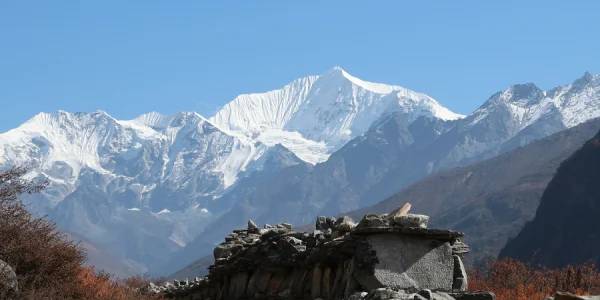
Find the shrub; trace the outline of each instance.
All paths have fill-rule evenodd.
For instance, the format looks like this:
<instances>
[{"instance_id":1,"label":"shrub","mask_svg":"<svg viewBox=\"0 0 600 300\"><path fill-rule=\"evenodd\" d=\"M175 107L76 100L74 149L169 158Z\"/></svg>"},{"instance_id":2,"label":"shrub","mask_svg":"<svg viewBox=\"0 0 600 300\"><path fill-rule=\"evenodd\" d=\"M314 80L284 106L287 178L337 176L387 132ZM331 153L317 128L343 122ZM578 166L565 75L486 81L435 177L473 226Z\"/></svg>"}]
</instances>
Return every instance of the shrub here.
<instances>
[{"instance_id":1,"label":"shrub","mask_svg":"<svg viewBox=\"0 0 600 300\"><path fill-rule=\"evenodd\" d=\"M24 167L16 167L5 171L0 171L0 260L4 261L13 268L17 276L19 291L18 299L149 299L153 297L136 294L134 290L110 280L108 275L101 272L96 274L93 268L82 267L86 257L85 250L77 243L71 241L57 229L56 224L43 217L35 217L28 211L26 206L17 198L21 195L41 192L47 185L46 181L29 181L22 178L29 170ZM0 290L0 294L8 292Z\"/></svg>"},{"instance_id":2,"label":"shrub","mask_svg":"<svg viewBox=\"0 0 600 300\"><path fill-rule=\"evenodd\" d=\"M145 286L151 283L158 285L161 285L169 280L165 277L152 277L147 274L142 274L144 275L139 275L131 276L127 277L122 280L122 284L127 287L134 289L139 288L143 286Z\"/></svg>"},{"instance_id":3,"label":"shrub","mask_svg":"<svg viewBox=\"0 0 600 300\"><path fill-rule=\"evenodd\" d=\"M469 270L469 290L475 291L480 290L493 291L496 295L498 300L518 300L541 299L552 295L557 291L564 291L581 295L600 294L600 275L593 264L578 266L571 266L555 269L549 269L531 262L525 263L509 258L494 260L479 268L473 268Z\"/></svg>"}]
</instances>

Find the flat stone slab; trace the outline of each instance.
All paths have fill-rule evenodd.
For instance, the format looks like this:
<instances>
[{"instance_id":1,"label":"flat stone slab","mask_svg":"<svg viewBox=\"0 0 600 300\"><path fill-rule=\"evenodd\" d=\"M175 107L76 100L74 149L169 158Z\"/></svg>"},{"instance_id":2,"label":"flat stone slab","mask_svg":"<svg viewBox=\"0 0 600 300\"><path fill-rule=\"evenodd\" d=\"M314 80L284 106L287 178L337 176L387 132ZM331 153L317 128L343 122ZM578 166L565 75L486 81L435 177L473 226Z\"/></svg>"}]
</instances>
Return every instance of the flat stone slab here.
<instances>
[{"instance_id":1,"label":"flat stone slab","mask_svg":"<svg viewBox=\"0 0 600 300\"><path fill-rule=\"evenodd\" d=\"M496 300L496 296L493 292L481 291L473 291L471 292L449 293L450 297L451 296L457 300Z\"/></svg>"},{"instance_id":2,"label":"flat stone slab","mask_svg":"<svg viewBox=\"0 0 600 300\"><path fill-rule=\"evenodd\" d=\"M355 270L355 278L365 288L370 290L385 287L407 290L411 292L417 292L425 288L435 291L452 291L454 264L451 247L448 242L440 243L436 242L432 244L430 239L424 239L412 236L400 235L374 234L366 236L370 249L376 256L370 271L364 267L360 270Z\"/></svg>"},{"instance_id":3,"label":"flat stone slab","mask_svg":"<svg viewBox=\"0 0 600 300\"><path fill-rule=\"evenodd\" d=\"M360 234L362 235L386 233L404 235L421 236L430 239L443 240L452 241L456 239L464 236L464 233L451 230L433 229L429 228L401 227L367 227L353 230L352 234Z\"/></svg>"}]
</instances>

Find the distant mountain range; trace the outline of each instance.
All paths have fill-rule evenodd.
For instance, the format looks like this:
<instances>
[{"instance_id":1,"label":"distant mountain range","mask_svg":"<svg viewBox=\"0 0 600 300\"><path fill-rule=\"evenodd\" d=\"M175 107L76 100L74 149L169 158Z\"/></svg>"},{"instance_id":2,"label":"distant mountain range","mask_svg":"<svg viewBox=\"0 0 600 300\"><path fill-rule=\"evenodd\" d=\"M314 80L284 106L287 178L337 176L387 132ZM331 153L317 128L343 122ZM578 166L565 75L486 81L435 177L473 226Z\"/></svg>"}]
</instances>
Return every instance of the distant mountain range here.
<instances>
[{"instance_id":1,"label":"distant mountain range","mask_svg":"<svg viewBox=\"0 0 600 300\"><path fill-rule=\"evenodd\" d=\"M449 120L425 116L414 118L402 111L397 111L383 115L362 135L352 140L331 155L327 161L313 166L293 166L271 180L263 182L243 198L238 198L234 207L211 225L173 259L166 264L164 269L170 273L176 271L197 258L211 253L213 245L218 242L233 229L243 227L248 219L252 219L260 224L286 222L300 225L313 222L316 215L335 215L375 204L430 174L456 166L465 166L517 148L600 115L600 77L587 74L567 87L559 87L547 92L541 90L532 84L516 85L493 95L478 109L467 117Z\"/></svg>"},{"instance_id":2,"label":"distant mountain range","mask_svg":"<svg viewBox=\"0 0 600 300\"><path fill-rule=\"evenodd\" d=\"M426 176L441 170L484 160L600 116L600 76L585 75L569 85L544 92L532 84L516 85L494 95L472 114L464 116L451 112L429 96L400 87L363 81L336 67L321 75L299 79L277 91L239 96L210 118L187 112L169 116L152 113L128 121L116 120L105 112L81 113L58 112L53 114L41 113L19 127L0 135L0 166L33 163L38 166L28 176L49 178L51 185L44 194L24 199L35 204L35 211L49 214L62 228L83 236L107 249L116 257L131 261L157 274L174 271L210 251L233 228L243 226L249 217L263 224L289 220L295 224L309 223L319 214L332 215L373 205Z\"/></svg>"},{"instance_id":3,"label":"distant mountain range","mask_svg":"<svg viewBox=\"0 0 600 300\"><path fill-rule=\"evenodd\" d=\"M472 250L466 257L466 264L476 264L497 256L510 238L516 236L524 225L533 218L543 193L562 161L568 158L600 130L600 117L554 134L495 157L466 166L457 167L432 174L412 184L377 204L341 214L358 221L365 215L371 213L384 214L408 202L412 205L412 211L430 216L430 227L452 229L465 232L464 240ZM184 278L207 273L206 268L213 263L212 253L195 261L174 274L173 278ZM300 227L306 230L314 229L314 222ZM520 242L527 244L528 238L523 238ZM521 249L523 245L519 244L515 249Z\"/></svg>"}]
</instances>

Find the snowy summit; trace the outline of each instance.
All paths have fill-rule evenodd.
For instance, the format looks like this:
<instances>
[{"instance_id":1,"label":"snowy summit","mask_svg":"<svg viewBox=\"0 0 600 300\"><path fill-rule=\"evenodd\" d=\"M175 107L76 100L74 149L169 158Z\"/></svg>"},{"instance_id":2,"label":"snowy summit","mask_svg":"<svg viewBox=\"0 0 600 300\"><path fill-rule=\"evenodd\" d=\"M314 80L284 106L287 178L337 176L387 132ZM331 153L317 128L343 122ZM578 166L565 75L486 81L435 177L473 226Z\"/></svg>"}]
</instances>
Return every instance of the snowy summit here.
<instances>
[{"instance_id":1,"label":"snowy summit","mask_svg":"<svg viewBox=\"0 0 600 300\"><path fill-rule=\"evenodd\" d=\"M235 135L255 139L268 145L280 143L304 160L313 163L321 162L351 139L361 135L378 119L387 113L399 111L406 113L412 121L421 116L426 116L443 120L455 120L465 117L449 110L427 95L409 90L399 86L368 82L354 77L337 66L322 75L305 77L295 80L281 89L259 94L243 94L227 104L209 120L224 131Z\"/></svg>"}]
</instances>

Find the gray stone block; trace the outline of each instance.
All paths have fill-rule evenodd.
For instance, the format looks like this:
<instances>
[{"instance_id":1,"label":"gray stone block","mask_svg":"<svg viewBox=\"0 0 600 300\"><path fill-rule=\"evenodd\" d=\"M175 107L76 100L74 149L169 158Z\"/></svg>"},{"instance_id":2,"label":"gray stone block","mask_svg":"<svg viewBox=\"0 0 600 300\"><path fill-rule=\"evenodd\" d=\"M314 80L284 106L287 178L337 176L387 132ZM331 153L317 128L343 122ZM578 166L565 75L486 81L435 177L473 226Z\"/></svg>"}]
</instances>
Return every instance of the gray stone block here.
<instances>
[{"instance_id":1,"label":"gray stone block","mask_svg":"<svg viewBox=\"0 0 600 300\"><path fill-rule=\"evenodd\" d=\"M453 277L454 275L453 288L452 286L453 291L458 292L462 292L467 291L468 287L467 273L461 258L457 255L453 255L454 268L454 272Z\"/></svg>"},{"instance_id":2,"label":"gray stone block","mask_svg":"<svg viewBox=\"0 0 600 300\"><path fill-rule=\"evenodd\" d=\"M414 237L389 234L373 234L366 237L371 250L376 253L377 260L372 267L371 278L363 278L363 282L367 279L376 281L383 286L395 289L405 289L416 292L426 288L436 291L451 291L454 277L454 261L452 257L452 250L449 243L418 237ZM363 276L365 277L371 272L363 269Z\"/></svg>"},{"instance_id":3,"label":"gray stone block","mask_svg":"<svg viewBox=\"0 0 600 300\"><path fill-rule=\"evenodd\" d=\"M427 228L428 223L429 219L429 216L424 215L412 214L405 214L407 215L397 216L393 217L393 223L395 226L406 227Z\"/></svg>"},{"instance_id":4,"label":"gray stone block","mask_svg":"<svg viewBox=\"0 0 600 300\"><path fill-rule=\"evenodd\" d=\"M472 292L450 293L450 294L454 299L459 300L496 300L496 295L492 292L478 291L474 291Z\"/></svg>"}]
</instances>

